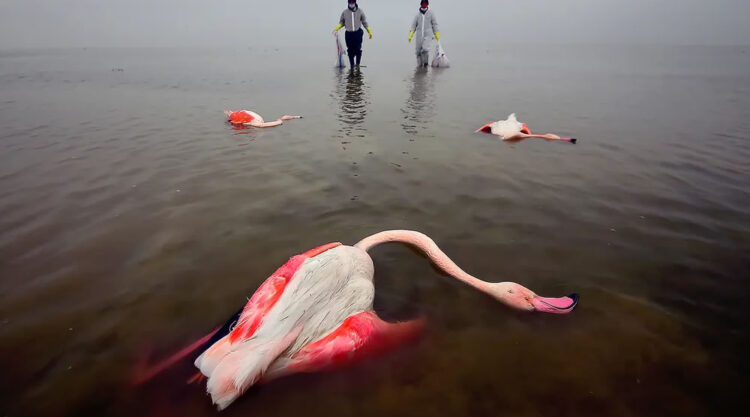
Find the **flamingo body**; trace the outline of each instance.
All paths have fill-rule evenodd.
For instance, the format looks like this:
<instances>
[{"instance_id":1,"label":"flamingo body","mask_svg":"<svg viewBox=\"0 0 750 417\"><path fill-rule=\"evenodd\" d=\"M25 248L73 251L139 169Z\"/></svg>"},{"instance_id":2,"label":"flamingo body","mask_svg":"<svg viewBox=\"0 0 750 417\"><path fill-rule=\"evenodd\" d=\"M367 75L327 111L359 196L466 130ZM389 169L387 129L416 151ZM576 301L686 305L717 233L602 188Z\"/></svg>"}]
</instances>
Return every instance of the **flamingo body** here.
<instances>
[{"instance_id":1,"label":"flamingo body","mask_svg":"<svg viewBox=\"0 0 750 417\"><path fill-rule=\"evenodd\" d=\"M262 116L252 111L246 110L240 110L236 111L228 110L224 110L224 114L227 115L227 121L237 126L240 125L245 126L262 127L274 127L283 124L283 121L303 118L301 116L295 116L285 115L272 122L265 122Z\"/></svg>"},{"instance_id":2,"label":"flamingo body","mask_svg":"<svg viewBox=\"0 0 750 417\"><path fill-rule=\"evenodd\" d=\"M228 111L228 122L235 124L249 124L253 122L253 121L257 122L262 123L264 122L263 118L258 114L254 112L247 110L240 110L236 111Z\"/></svg>"},{"instance_id":3,"label":"flamingo body","mask_svg":"<svg viewBox=\"0 0 750 417\"><path fill-rule=\"evenodd\" d=\"M512 282L493 283L482 281L466 273L445 255L429 237L415 231L396 230L377 233L352 246L330 243L292 257L272 274L256 291L243 308L220 328L148 371L140 373L149 378L202 346L209 346L193 363L207 379L206 389L219 409L224 409L252 385L294 373L319 371L346 366L354 362L386 351L416 338L424 327L422 319L398 323L388 323L380 319L373 309L374 289L373 285L374 265L366 250L376 245L388 242L402 242L415 246L424 252L435 265L450 275L516 309L562 314L572 311L577 304L578 295L556 298L540 297L527 288Z\"/></svg>"},{"instance_id":4,"label":"flamingo body","mask_svg":"<svg viewBox=\"0 0 750 417\"><path fill-rule=\"evenodd\" d=\"M521 134L524 125L517 120L515 113L511 113L506 120L501 120L487 124L478 130L480 131L493 134L499 136L503 139L509 139L517 136Z\"/></svg>"},{"instance_id":5,"label":"flamingo body","mask_svg":"<svg viewBox=\"0 0 750 417\"><path fill-rule=\"evenodd\" d=\"M361 318L346 320L372 309L374 290L372 280L374 269L370 257L361 249L332 243L316 256L300 255L293 257L264 282L247 303L234 328L197 358L195 364L208 379L207 388L218 408L226 407L251 385L259 381L273 363L270 375L277 376L289 373L316 370L329 361L336 362L337 353L342 351L342 346L348 346L347 352L357 351L357 346L344 341L355 337L360 341L379 329L370 321ZM342 326L343 330L328 340L320 340Z\"/></svg>"},{"instance_id":6,"label":"flamingo body","mask_svg":"<svg viewBox=\"0 0 750 417\"><path fill-rule=\"evenodd\" d=\"M554 134L533 134L526 124L519 122L516 117L515 113L511 113L507 119L488 123L476 130L475 132L481 132L500 136L502 140L509 141L515 141L530 138L539 138L549 140L557 140L569 142L575 144L578 140L574 138L562 138Z\"/></svg>"}]
</instances>

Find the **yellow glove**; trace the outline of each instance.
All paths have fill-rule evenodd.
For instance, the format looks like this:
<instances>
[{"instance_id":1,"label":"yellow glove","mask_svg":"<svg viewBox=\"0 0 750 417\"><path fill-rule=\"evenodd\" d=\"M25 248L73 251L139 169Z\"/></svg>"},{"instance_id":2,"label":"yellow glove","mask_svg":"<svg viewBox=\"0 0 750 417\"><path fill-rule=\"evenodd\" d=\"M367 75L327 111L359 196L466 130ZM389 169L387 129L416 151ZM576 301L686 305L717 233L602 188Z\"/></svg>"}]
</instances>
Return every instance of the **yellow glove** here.
<instances>
[{"instance_id":1,"label":"yellow glove","mask_svg":"<svg viewBox=\"0 0 750 417\"><path fill-rule=\"evenodd\" d=\"M369 35L369 39L372 39L373 37L372 31L370 27L368 27L366 28Z\"/></svg>"},{"instance_id":2,"label":"yellow glove","mask_svg":"<svg viewBox=\"0 0 750 417\"><path fill-rule=\"evenodd\" d=\"M410 31L408 39L409 44L411 42L414 34L414 31Z\"/></svg>"},{"instance_id":3,"label":"yellow glove","mask_svg":"<svg viewBox=\"0 0 750 417\"><path fill-rule=\"evenodd\" d=\"M440 32L438 31L436 32L435 33L435 39L439 41L440 39Z\"/></svg>"},{"instance_id":4,"label":"yellow glove","mask_svg":"<svg viewBox=\"0 0 750 417\"><path fill-rule=\"evenodd\" d=\"M333 32L335 33L344 26L340 23L334 27Z\"/></svg>"}]
</instances>

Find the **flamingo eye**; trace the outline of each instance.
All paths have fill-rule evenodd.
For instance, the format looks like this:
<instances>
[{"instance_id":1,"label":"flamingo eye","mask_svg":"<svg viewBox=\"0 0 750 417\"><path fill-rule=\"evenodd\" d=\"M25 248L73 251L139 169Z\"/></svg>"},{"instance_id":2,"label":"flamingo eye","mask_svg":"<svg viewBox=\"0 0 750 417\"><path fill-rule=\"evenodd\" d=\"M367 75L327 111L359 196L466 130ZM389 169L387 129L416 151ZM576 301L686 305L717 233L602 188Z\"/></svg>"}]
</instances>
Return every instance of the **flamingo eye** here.
<instances>
[{"instance_id":1,"label":"flamingo eye","mask_svg":"<svg viewBox=\"0 0 750 417\"><path fill-rule=\"evenodd\" d=\"M511 289L509 289L508 292L509 294L513 294L513 290Z\"/></svg>"}]
</instances>

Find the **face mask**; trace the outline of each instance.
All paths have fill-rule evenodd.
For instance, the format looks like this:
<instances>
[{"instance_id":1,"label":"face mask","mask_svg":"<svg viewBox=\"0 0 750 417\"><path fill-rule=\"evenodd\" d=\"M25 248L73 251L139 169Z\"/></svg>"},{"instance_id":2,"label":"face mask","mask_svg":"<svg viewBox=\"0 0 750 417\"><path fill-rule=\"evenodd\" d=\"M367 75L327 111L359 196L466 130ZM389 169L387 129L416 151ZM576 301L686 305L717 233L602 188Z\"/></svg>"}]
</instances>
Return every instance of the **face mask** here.
<instances>
[{"instance_id":1,"label":"face mask","mask_svg":"<svg viewBox=\"0 0 750 417\"><path fill-rule=\"evenodd\" d=\"M348 8L353 11L354 10L356 9L357 5L355 4L348 4Z\"/></svg>"},{"instance_id":2,"label":"face mask","mask_svg":"<svg viewBox=\"0 0 750 417\"><path fill-rule=\"evenodd\" d=\"M427 13L425 12L429 9L427 8L421 8L419 9L421 13Z\"/></svg>"}]
</instances>

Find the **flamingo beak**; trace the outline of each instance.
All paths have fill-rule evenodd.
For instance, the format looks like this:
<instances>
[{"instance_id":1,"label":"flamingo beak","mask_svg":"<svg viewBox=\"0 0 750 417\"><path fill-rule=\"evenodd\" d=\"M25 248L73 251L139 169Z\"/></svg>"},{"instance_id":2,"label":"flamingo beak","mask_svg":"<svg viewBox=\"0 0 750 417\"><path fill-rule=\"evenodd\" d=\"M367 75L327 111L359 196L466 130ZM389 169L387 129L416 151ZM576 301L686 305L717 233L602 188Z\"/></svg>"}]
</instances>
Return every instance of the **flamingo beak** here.
<instances>
[{"instance_id":1,"label":"flamingo beak","mask_svg":"<svg viewBox=\"0 0 750 417\"><path fill-rule=\"evenodd\" d=\"M488 123L476 130L475 133L481 132L491 134L491 124L493 123Z\"/></svg>"},{"instance_id":2,"label":"flamingo beak","mask_svg":"<svg viewBox=\"0 0 750 417\"><path fill-rule=\"evenodd\" d=\"M574 310L578 303L579 298L579 294L571 294L565 297L551 298L536 296L530 300L531 303L536 311L557 314L567 314Z\"/></svg>"},{"instance_id":3,"label":"flamingo beak","mask_svg":"<svg viewBox=\"0 0 750 417\"><path fill-rule=\"evenodd\" d=\"M521 132L527 134L532 134L532 133L526 124L524 124L526 123L522 124Z\"/></svg>"}]
</instances>

